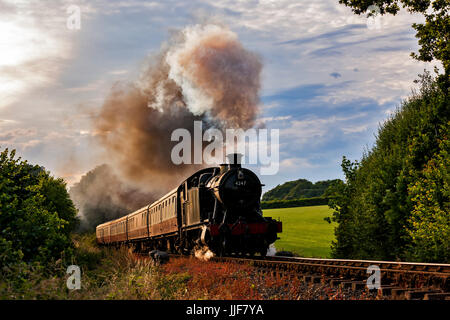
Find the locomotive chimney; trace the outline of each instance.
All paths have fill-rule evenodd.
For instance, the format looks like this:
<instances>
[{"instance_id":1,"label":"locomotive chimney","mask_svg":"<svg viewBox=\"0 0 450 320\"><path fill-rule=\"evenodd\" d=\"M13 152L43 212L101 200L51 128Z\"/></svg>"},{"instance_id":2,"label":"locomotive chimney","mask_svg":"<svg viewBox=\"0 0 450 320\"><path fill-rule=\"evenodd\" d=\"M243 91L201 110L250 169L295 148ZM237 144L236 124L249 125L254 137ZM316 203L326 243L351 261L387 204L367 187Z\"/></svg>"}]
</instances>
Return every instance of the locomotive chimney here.
<instances>
[{"instance_id":1,"label":"locomotive chimney","mask_svg":"<svg viewBox=\"0 0 450 320\"><path fill-rule=\"evenodd\" d=\"M239 153L233 153L228 155L227 156L230 165L230 169L233 168L241 168L241 160L243 155Z\"/></svg>"}]
</instances>

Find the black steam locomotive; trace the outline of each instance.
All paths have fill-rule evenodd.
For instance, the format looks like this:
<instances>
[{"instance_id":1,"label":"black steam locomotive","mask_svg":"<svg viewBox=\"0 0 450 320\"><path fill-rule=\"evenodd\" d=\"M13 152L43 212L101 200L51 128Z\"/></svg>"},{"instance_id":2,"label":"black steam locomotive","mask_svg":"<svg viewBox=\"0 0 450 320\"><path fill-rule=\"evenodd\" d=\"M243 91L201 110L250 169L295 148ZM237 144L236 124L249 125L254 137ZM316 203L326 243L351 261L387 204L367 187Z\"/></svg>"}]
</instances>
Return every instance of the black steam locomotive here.
<instances>
[{"instance_id":1,"label":"black steam locomotive","mask_svg":"<svg viewBox=\"0 0 450 320\"><path fill-rule=\"evenodd\" d=\"M282 229L282 223L268 217L263 217L260 202L262 184L256 175L250 170L241 167L239 154L229 155L229 164L223 164L218 167L202 169L188 178L175 189L153 203L121 218L100 225L96 227L97 240L99 244L120 244L125 243L133 245L137 251L147 251L155 249L187 253L201 247L207 247L218 255L243 254L253 255L258 253L265 257L270 244L274 243Z\"/></svg>"}]
</instances>

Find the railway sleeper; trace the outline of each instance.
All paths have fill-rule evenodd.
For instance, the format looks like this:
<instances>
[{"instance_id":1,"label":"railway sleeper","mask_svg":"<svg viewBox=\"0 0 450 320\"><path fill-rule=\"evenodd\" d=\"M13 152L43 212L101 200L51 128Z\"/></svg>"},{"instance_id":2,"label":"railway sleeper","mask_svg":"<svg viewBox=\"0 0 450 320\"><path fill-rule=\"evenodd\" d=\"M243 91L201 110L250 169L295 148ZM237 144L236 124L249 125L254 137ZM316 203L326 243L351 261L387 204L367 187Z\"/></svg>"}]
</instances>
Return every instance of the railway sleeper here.
<instances>
[{"instance_id":1,"label":"railway sleeper","mask_svg":"<svg viewBox=\"0 0 450 320\"><path fill-rule=\"evenodd\" d=\"M403 289L403 288L396 286L386 285L388 286L382 286L379 288L378 289L378 296L381 297L387 297L392 295L392 291L394 290Z\"/></svg>"},{"instance_id":2,"label":"railway sleeper","mask_svg":"<svg viewBox=\"0 0 450 320\"><path fill-rule=\"evenodd\" d=\"M352 281L351 287L353 291L362 290L367 289L367 282L365 281Z\"/></svg>"},{"instance_id":3,"label":"railway sleeper","mask_svg":"<svg viewBox=\"0 0 450 320\"><path fill-rule=\"evenodd\" d=\"M339 285L340 288L343 289L352 289L353 283L356 282L351 280L348 280L341 282Z\"/></svg>"},{"instance_id":4,"label":"railway sleeper","mask_svg":"<svg viewBox=\"0 0 450 320\"><path fill-rule=\"evenodd\" d=\"M340 278L331 278L329 282L330 286L335 287L339 287L341 283L347 281L346 279Z\"/></svg>"},{"instance_id":5,"label":"railway sleeper","mask_svg":"<svg viewBox=\"0 0 450 320\"><path fill-rule=\"evenodd\" d=\"M406 291L405 294L405 298L408 300L419 300L423 299L426 294L441 293L443 292L436 290L426 290L420 289L418 290Z\"/></svg>"},{"instance_id":6,"label":"railway sleeper","mask_svg":"<svg viewBox=\"0 0 450 320\"><path fill-rule=\"evenodd\" d=\"M320 283L322 277L312 274L306 274L301 277L303 281L303 282L308 283Z\"/></svg>"},{"instance_id":7,"label":"railway sleeper","mask_svg":"<svg viewBox=\"0 0 450 320\"><path fill-rule=\"evenodd\" d=\"M450 293L426 293L423 299L426 300L450 300Z\"/></svg>"},{"instance_id":8,"label":"railway sleeper","mask_svg":"<svg viewBox=\"0 0 450 320\"><path fill-rule=\"evenodd\" d=\"M436 291L425 290L422 288L400 288L398 289L392 289L391 294L392 298L401 300L406 299L416 299L420 298L420 296L424 296L424 294L430 292L431 293ZM419 293L413 294L411 293L413 292L417 292ZM421 292L425 293L422 295L420 292Z\"/></svg>"}]
</instances>

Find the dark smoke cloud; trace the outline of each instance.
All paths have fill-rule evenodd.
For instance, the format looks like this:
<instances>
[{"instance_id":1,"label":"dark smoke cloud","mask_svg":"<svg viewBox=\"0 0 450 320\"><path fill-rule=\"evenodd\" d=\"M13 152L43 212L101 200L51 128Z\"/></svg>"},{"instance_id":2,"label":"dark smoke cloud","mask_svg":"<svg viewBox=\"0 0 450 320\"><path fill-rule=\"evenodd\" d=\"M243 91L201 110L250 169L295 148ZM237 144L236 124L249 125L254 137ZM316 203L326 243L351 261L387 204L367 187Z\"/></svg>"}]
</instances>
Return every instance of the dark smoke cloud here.
<instances>
[{"instance_id":1,"label":"dark smoke cloud","mask_svg":"<svg viewBox=\"0 0 450 320\"><path fill-rule=\"evenodd\" d=\"M185 128L193 133L194 120L202 120L203 116L195 116L185 107L181 105L182 101L174 99L174 102L165 106L164 113L147 106L149 98L136 88L128 86L120 89L116 87L106 101L99 115L96 119L96 130L98 139L106 149L111 162L123 176L125 180L146 191L167 190L174 187L188 174L197 171L200 166L186 165L177 165L173 164L170 157L172 148L177 142L171 142L171 132L178 128Z\"/></svg>"},{"instance_id":2,"label":"dark smoke cloud","mask_svg":"<svg viewBox=\"0 0 450 320\"><path fill-rule=\"evenodd\" d=\"M108 165L104 164L95 168L82 177L81 180L70 189L70 195L76 206L81 211L79 231L93 231L98 224L118 218L157 199L156 194L145 193L124 183L113 171Z\"/></svg>"},{"instance_id":3,"label":"dark smoke cloud","mask_svg":"<svg viewBox=\"0 0 450 320\"><path fill-rule=\"evenodd\" d=\"M151 58L141 77L134 83L123 84L119 83L114 86L98 114L93 118L94 130L99 142L104 148L109 159L109 163L120 176L120 180L139 189L142 194L156 194L161 195L175 187L190 174L199 169L202 165L174 165L171 160L171 151L176 142L171 142L171 134L175 129L184 128L193 133L194 120L202 120L204 130L213 127L222 130L229 128L249 128L253 126L258 115L261 63L257 55L246 50L239 41L235 33L225 27L217 25L196 25L188 27L174 34L168 43L164 44L159 54ZM138 207L126 202L115 202L121 208L125 205L133 210ZM94 195L83 192L83 196L91 197ZM91 189L96 187L85 185Z\"/></svg>"},{"instance_id":4,"label":"dark smoke cloud","mask_svg":"<svg viewBox=\"0 0 450 320\"><path fill-rule=\"evenodd\" d=\"M261 64L257 56L243 48L235 34L225 27L216 25L195 25L176 33L158 56L154 58L139 80L135 84L115 85L95 120L95 129L100 142L106 149L113 165L128 180L146 190L165 189L172 188L190 173L194 172L200 167L191 165L174 165L171 160L171 151L176 142L170 142L171 133L178 128L184 128L193 133L194 120L203 120L203 130L213 126L219 129L232 128L248 128L253 126L258 113Z\"/></svg>"}]
</instances>

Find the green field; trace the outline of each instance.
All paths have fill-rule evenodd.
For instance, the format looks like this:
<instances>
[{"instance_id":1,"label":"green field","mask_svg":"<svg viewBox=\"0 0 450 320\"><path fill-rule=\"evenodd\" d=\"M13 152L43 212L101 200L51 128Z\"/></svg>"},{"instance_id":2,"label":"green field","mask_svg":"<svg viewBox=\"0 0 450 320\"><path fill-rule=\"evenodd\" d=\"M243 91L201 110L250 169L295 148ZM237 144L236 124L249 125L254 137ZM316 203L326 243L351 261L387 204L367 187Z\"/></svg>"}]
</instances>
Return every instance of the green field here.
<instances>
[{"instance_id":1,"label":"green field","mask_svg":"<svg viewBox=\"0 0 450 320\"><path fill-rule=\"evenodd\" d=\"M304 257L330 257L330 249L331 241L334 240L334 223L330 224L323 219L331 215L332 211L327 205L321 206L299 207L292 208L268 209L263 210L264 216L271 217L277 220L281 220L283 224L283 232L278 236L282 239L276 241L275 244L277 251L285 250L293 252Z\"/></svg>"}]
</instances>

